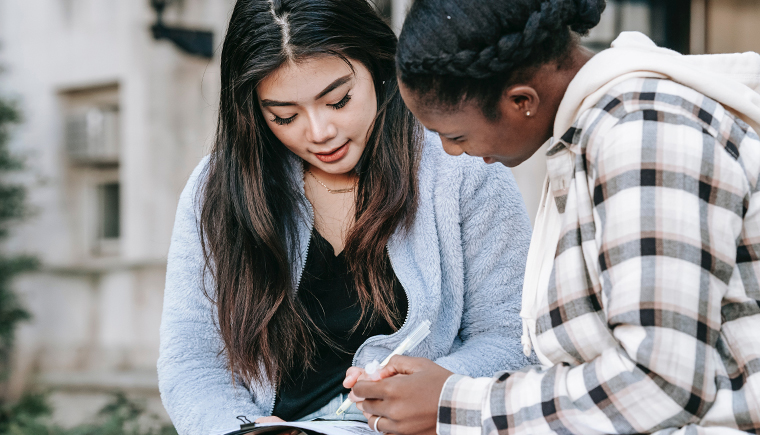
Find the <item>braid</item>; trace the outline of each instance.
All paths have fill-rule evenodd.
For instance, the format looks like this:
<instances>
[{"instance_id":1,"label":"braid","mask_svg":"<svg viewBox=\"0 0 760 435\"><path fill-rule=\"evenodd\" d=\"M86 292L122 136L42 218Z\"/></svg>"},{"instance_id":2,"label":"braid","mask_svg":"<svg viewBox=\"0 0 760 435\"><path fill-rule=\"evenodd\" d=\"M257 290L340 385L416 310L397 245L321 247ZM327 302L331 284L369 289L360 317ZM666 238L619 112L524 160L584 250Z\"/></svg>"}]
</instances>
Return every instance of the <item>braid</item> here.
<instances>
[{"instance_id":1,"label":"braid","mask_svg":"<svg viewBox=\"0 0 760 435\"><path fill-rule=\"evenodd\" d=\"M415 50L404 50L408 44L404 44L404 31L397 58L398 67L403 74L447 76L481 79L487 78L513 70L533 55L535 50L551 37L555 37L561 33L563 27L569 26L575 32L584 33L597 24L605 5L604 0L547 0L540 3L539 8L530 13L522 29L507 32L499 36L495 42L478 49L468 48L452 52L437 50L433 53L419 55ZM456 41L458 46L468 46L467 41ZM493 9L509 10L503 5Z\"/></svg>"},{"instance_id":2,"label":"braid","mask_svg":"<svg viewBox=\"0 0 760 435\"><path fill-rule=\"evenodd\" d=\"M576 21L570 25L572 30L580 34L585 34L599 23L601 15L605 8L606 4L605 0L575 0L576 6Z\"/></svg>"}]
</instances>

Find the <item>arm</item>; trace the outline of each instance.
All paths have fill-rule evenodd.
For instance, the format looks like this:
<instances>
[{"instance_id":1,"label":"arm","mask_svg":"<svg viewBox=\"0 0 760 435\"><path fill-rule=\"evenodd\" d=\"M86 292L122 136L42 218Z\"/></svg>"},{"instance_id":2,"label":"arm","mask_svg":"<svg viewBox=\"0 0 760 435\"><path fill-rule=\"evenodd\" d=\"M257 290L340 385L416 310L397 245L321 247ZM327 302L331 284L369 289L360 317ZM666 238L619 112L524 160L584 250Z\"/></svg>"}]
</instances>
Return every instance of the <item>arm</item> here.
<instances>
[{"instance_id":1,"label":"arm","mask_svg":"<svg viewBox=\"0 0 760 435\"><path fill-rule=\"evenodd\" d=\"M485 165L480 160L468 159L467 163L458 168L463 172L459 195L461 215L461 238L463 259L464 299L459 337L461 344L455 351L434 361L439 365L455 373L471 375L490 375L497 370L518 369L529 363L522 350L520 308L524 269L531 232L530 224L521 195L509 170L501 165Z\"/></svg>"},{"instance_id":2,"label":"arm","mask_svg":"<svg viewBox=\"0 0 760 435\"><path fill-rule=\"evenodd\" d=\"M574 366L559 364L545 371L536 368L490 380L451 376L440 397L439 434L484 433L531 428L537 432L594 433L646 433L698 423L716 400L719 365L716 348L721 328L721 303L735 265L736 243L742 230L743 204L748 198L748 187L742 169L714 138L692 123L682 122L650 124L649 132L667 133L669 140L642 135L642 122L622 122L606 134L599 149L588 155L588 167L598 171L588 182L594 192L594 217L604 319L618 345L606 349L594 358ZM465 421L466 409L481 413L479 422Z\"/></svg>"},{"instance_id":3,"label":"arm","mask_svg":"<svg viewBox=\"0 0 760 435\"><path fill-rule=\"evenodd\" d=\"M379 425L382 430L400 434L432 433L434 427L440 435L474 435L499 433L646 433L698 423L716 399L719 369L715 354L721 323L721 300L733 271L748 182L734 159L710 136L694 129L693 125L666 125L670 139L667 152L653 150L652 142L637 141L632 131L616 127L609 132L599 150L588 157L588 166L598 171L589 184L596 187L595 215L596 241L599 250L604 318L617 343L579 365L559 364L545 370L535 366L489 379L452 375L424 360L399 357L390 363L383 376L397 375L378 382L357 382L352 394L367 399L360 405L367 415L384 415ZM654 179L669 185L641 183L642 168L668 168ZM644 163L642 155L655 160ZM438 397L438 408L430 405ZM664 155L670 165L661 164ZM654 250L647 249L654 240Z\"/></svg>"},{"instance_id":4,"label":"arm","mask_svg":"<svg viewBox=\"0 0 760 435\"><path fill-rule=\"evenodd\" d=\"M204 295L201 286L201 273L203 269L203 262L197 218L198 207L195 203L200 170L207 165L205 159L195 170L181 196L177 212L168 259L167 275L160 335L160 356L158 362L159 387L163 403L179 433L183 435L207 435L216 429L229 429L237 427L242 423L235 418L242 414L252 421L266 413L268 407L253 402L251 393L238 382L234 382L224 359L220 354L223 346L214 323L213 306ZM207 279L207 285L212 286L211 281Z\"/></svg>"}]
</instances>

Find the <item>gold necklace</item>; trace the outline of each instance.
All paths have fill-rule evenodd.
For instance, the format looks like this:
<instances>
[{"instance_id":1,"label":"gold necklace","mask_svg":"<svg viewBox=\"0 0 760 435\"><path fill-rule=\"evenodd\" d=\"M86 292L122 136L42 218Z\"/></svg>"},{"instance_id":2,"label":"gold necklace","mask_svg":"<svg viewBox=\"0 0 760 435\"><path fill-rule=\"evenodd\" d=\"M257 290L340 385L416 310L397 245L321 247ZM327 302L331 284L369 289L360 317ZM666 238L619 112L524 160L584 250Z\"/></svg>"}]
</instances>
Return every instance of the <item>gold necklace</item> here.
<instances>
[{"instance_id":1,"label":"gold necklace","mask_svg":"<svg viewBox=\"0 0 760 435\"><path fill-rule=\"evenodd\" d=\"M337 189L332 189L330 188L321 181L308 169L305 171L312 176L316 181L326 189L329 193L334 194L349 193L354 191L354 186L350 187L351 188Z\"/></svg>"}]
</instances>

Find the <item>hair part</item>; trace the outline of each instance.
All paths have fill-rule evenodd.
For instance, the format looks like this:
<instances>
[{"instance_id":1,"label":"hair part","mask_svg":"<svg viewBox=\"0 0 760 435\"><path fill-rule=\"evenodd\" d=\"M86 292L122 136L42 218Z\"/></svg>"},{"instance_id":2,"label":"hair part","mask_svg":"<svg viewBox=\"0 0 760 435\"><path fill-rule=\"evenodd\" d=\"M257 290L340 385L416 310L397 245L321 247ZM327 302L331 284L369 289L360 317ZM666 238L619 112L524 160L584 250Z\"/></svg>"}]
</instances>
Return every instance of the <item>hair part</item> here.
<instances>
[{"instance_id":1,"label":"hair part","mask_svg":"<svg viewBox=\"0 0 760 435\"><path fill-rule=\"evenodd\" d=\"M462 2L455 0L416 0L407 16L401 33L397 55L398 74L401 81L427 104L439 105L452 110L467 101L475 101L488 119L498 119L500 115L498 104L505 89L515 84L528 82L537 69L548 63L555 62L560 69L566 67L566 60L579 42L579 38L598 23L606 4L605 0L495 0L475 2Z\"/></svg>"},{"instance_id":2,"label":"hair part","mask_svg":"<svg viewBox=\"0 0 760 435\"><path fill-rule=\"evenodd\" d=\"M270 11L273 17L275 22L280 26L282 38L282 51L285 58L292 60L293 58L293 54L292 49L290 43L290 30L288 20L288 14L287 12L279 16L275 10L275 0L268 0L271 6Z\"/></svg>"},{"instance_id":3,"label":"hair part","mask_svg":"<svg viewBox=\"0 0 760 435\"><path fill-rule=\"evenodd\" d=\"M216 136L200 198L200 233L206 265L204 272L214 283L204 290L214 306L230 374L247 382L278 384L295 374L295 370L308 370L315 351L314 339L325 335L315 327L296 295L297 284L292 265L302 260L295 235L307 209L296 158L273 134L259 106L256 90L259 83L286 63L332 54L348 62L361 62L372 75L378 103L377 114L364 151L356 169L359 176L355 220L345 243L346 257L364 314L372 312L371 322L383 318L395 329L402 325L385 248L392 233L411 227L416 210L418 190L416 177L423 131L399 95L395 72L396 36L365 0L238 0L233 10L221 55L221 92Z\"/></svg>"}]
</instances>

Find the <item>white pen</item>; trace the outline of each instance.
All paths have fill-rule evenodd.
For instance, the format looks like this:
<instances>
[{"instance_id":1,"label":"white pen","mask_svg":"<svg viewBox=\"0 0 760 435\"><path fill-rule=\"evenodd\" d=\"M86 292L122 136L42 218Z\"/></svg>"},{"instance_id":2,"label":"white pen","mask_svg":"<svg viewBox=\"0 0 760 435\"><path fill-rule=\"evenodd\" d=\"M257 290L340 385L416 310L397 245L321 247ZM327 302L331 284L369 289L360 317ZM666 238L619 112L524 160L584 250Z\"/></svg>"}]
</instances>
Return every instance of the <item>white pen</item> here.
<instances>
[{"instance_id":1,"label":"white pen","mask_svg":"<svg viewBox=\"0 0 760 435\"><path fill-rule=\"evenodd\" d=\"M398 347L385 358L382 363L378 364L376 360L370 363L365 367L365 371L369 372L370 369L371 371L370 375L377 375L381 369L386 366L394 355L401 355L413 349L429 335L431 322L429 320L425 320L405 339L400 343ZM343 414L354 402L350 399L347 398L338 409L336 412L337 416ZM380 380L373 377L373 380Z\"/></svg>"}]
</instances>

